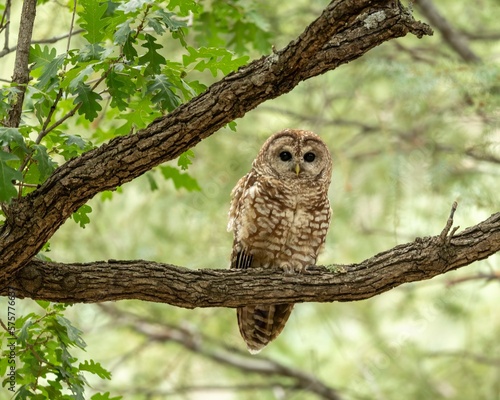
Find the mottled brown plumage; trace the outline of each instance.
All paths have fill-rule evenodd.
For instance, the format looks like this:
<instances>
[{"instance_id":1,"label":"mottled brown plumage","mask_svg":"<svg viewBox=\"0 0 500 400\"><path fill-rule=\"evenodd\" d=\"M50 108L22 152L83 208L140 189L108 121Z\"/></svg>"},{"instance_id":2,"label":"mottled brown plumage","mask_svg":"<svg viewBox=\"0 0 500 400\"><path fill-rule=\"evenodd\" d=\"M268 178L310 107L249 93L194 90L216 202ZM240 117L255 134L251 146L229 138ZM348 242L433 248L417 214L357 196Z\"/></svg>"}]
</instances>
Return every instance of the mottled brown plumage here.
<instances>
[{"instance_id":1,"label":"mottled brown plumage","mask_svg":"<svg viewBox=\"0 0 500 400\"><path fill-rule=\"evenodd\" d=\"M240 179L232 192L228 229L234 231L234 240L231 261L231 268L278 268L289 272L302 272L308 266L315 265L319 253L325 241L331 214L327 193L331 178L332 162L328 148L318 136L308 131L287 129L272 136L265 142L253 164L249 173ZM293 308L294 304L278 304L240 307L237 311L238 323L241 334L250 352L255 353L259 351L280 334Z\"/></svg>"}]
</instances>

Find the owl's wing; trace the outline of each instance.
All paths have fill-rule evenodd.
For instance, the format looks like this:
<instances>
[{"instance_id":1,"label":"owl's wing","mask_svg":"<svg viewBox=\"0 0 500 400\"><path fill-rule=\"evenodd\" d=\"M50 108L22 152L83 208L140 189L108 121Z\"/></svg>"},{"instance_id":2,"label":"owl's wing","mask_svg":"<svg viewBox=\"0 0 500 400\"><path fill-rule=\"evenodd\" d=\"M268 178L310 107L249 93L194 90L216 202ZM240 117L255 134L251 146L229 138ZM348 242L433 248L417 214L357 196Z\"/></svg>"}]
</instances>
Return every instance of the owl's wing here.
<instances>
[{"instance_id":1,"label":"owl's wing","mask_svg":"<svg viewBox=\"0 0 500 400\"><path fill-rule=\"evenodd\" d=\"M231 193L231 202L229 211L228 215L229 217L227 229L229 231L234 230L236 234L236 232L238 219L241 218L241 210L243 207L243 201L245 194L256 182L256 176L251 172L241 178L233 189Z\"/></svg>"},{"instance_id":2,"label":"owl's wing","mask_svg":"<svg viewBox=\"0 0 500 400\"><path fill-rule=\"evenodd\" d=\"M248 212L248 201L255 196L257 190L257 181L254 173L250 172L239 180L231 194L232 198L229 214L228 231L233 230L234 232L234 238L233 249L231 259L231 268L244 269L248 268L251 266L253 259L253 255L246 251L240 244L241 236L245 229L242 230L242 224L244 219L244 215Z\"/></svg>"},{"instance_id":3,"label":"owl's wing","mask_svg":"<svg viewBox=\"0 0 500 400\"><path fill-rule=\"evenodd\" d=\"M246 251L242 249L233 248L233 252L231 262L231 268L238 269L246 269L250 267L252 263L253 259L253 255Z\"/></svg>"}]
</instances>

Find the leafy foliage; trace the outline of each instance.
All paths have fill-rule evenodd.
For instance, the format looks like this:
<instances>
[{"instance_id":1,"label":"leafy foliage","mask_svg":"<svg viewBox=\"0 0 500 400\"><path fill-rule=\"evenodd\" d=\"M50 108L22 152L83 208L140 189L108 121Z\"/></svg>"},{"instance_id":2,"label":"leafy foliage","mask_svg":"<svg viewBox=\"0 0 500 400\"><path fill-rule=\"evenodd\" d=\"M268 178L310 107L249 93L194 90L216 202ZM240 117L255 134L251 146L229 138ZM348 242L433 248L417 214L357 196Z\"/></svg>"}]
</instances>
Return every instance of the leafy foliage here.
<instances>
[{"instance_id":1,"label":"leafy foliage","mask_svg":"<svg viewBox=\"0 0 500 400\"><path fill-rule=\"evenodd\" d=\"M182 173L177 169L173 167L169 166L161 166L160 169L163 176L167 179L171 179L173 182L176 189L184 188L189 191L200 191L201 189L198 184L196 180L195 180L190 176L186 173Z\"/></svg>"},{"instance_id":2,"label":"leafy foliage","mask_svg":"<svg viewBox=\"0 0 500 400\"><path fill-rule=\"evenodd\" d=\"M9 128L0 128L0 139L4 148L10 151L0 157L0 201L9 202L14 196L26 194L45 181L60 163L118 135L130 134L146 126L157 117L173 110L181 104L205 90L206 85L199 81L208 70L213 77L233 71L249 60L248 56L243 54L249 45L263 49L266 35L264 25L250 22L251 18L243 15L248 9L234 2L236 9L220 4L229 14L224 17L224 24L216 22L223 35L232 35L231 45L209 43L209 47L199 45L200 35L190 35L190 30L200 31L207 18L215 12L214 21L221 21L219 6L208 9L194 1L120 1L81 0L73 11L85 42L81 47L73 47L77 40L70 36L67 40L67 51L61 53L58 46L35 44L31 48L29 60L33 79L27 87L23 120L15 133ZM16 89L3 86L0 104L0 122L7 119L10 106L15 101ZM173 179L177 186L198 190L200 186L186 173L175 173L167 169L168 173L161 174L167 179ZM88 125L89 121L93 123L89 136L68 133L77 126ZM248 28L231 30L227 25L229 18L235 18ZM81 212L74 219L84 227L87 216L82 220ZM165 54L174 54L168 60Z\"/></svg>"},{"instance_id":3,"label":"leafy foliage","mask_svg":"<svg viewBox=\"0 0 500 400\"><path fill-rule=\"evenodd\" d=\"M75 327L63 314L67 307L63 304L53 304L43 301L37 302L43 309L43 313L32 312L16 320L16 353L19 366L16 370L16 380L18 387L14 399L40 398L85 400L85 389L88 385L85 375L87 373L96 375L103 379L111 380L111 374L98 363L92 360L87 360L82 363L72 354L72 348L84 350L87 346L81 335L82 331ZM0 372L3 377L8 366L8 358L7 353L4 349L4 356L0 360ZM12 335L3 328L0 332L1 343ZM109 398L109 392L94 395L92 399ZM8 384L6 378L2 385ZM122 397L111 397L116 400Z\"/></svg>"},{"instance_id":4,"label":"leafy foliage","mask_svg":"<svg viewBox=\"0 0 500 400\"><path fill-rule=\"evenodd\" d=\"M72 216L73 220L76 222L83 228L89 223L90 223L90 219L88 215L92 212L92 208L88 205L82 205Z\"/></svg>"}]
</instances>

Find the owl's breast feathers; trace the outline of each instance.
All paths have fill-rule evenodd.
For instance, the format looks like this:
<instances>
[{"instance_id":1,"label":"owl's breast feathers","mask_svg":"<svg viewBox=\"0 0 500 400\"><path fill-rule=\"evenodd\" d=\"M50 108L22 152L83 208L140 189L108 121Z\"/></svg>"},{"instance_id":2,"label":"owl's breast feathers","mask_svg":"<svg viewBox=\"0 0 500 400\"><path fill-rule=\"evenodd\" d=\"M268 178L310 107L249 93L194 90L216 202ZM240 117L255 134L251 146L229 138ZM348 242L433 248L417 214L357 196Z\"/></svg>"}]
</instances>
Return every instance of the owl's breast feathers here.
<instances>
[{"instance_id":1,"label":"owl's breast feathers","mask_svg":"<svg viewBox=\"0 0 500 400\"><path fill-rule=\"evenodd\" d=\"M234 243L231 264L231 268L272 267L300 270L315 263L325 238L330 219L330 208L328 199L321 185L315 185L311 182L296 181L284 183L278 179L258 175L253 171L242 178L232 193L233 197L230 210L228 228L234 230Z\"/></svg>"}]
</instances>

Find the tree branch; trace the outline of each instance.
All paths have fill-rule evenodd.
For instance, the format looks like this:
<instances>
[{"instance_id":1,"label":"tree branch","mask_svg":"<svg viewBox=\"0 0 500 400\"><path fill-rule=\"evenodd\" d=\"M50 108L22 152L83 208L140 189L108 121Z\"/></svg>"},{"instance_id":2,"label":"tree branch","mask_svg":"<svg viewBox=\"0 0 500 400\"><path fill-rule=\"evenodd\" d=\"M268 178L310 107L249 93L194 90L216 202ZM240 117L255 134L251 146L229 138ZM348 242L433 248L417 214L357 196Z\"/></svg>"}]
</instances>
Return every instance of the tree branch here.
<instances>
[{"instance_id":1,"label":"tree branch","mask_svg":"<svg viewBox=\"0 0 500 400\"><path fill-rule=\"evenodd\" d=\"M387 291L404 283L428 279L486 258L500 250L500 213L496 213L484 221L454 236L447 235L451 228L451 223L447 222L445 231L447 236L437 235L432 237L418 238L413 242L394 247L358 264L329 267L317 267L304 274L291 276L272 269L227 270L191 270L171 265L145 261L118 261L114 260L79 264L65 264L33 260L16 274L10 285L20 298L26 297L61 302L99 302L132 299L165 303L185 308L208 307L237 307L241 305L314 302L352 301L366 299ZM0 295L7 295L8 289L5 285L0 291Z\"/></svg>"},{"instance_id":2,"label":"tree branch","mask_svg":"<svg viewBox=\"0 0 500 400\"><path fill-rule=\"evenodd\" d=\"M37 0L24 0L21 15L19 28L17 49L15 61L14 72L12 81L17 85L18 90L16 102L9 112L8 120L6 122L6 126L13 127L18 127L21 119L22 110L26 88L30 78L28 65L29 57L29 53L34 23L36 15L36 6Z\"/></svg>"},{"instance_id":3,"label":"tree branch","mask_svg":"<svg viewBox=\"0 0 500 400\"><path fill-rule=\"evenodd\" d=\"M431 0L415 0L415 2L421 11L429 20L432 26L436 28L442 35L445 41L465 62L474 63L480 62L481 60L472 50L468 45L466 38L449 23L439 11Z\"/></svg>"},{"instance_id":4,"label":"tree branch","mask_svg":"<svg viewBox=\"0 0 500 400\"><path fill-rule=\"evenodd\" d=\"M265 101L279 96L292 90L299 82L334 69L341 65L360 57L372 48L386 41L411 33L419 37L433 33L428 26L414 20L398 1L388 0L374 2L370 0L334 0L326 7L321 16L310 24L300 36L283 49L249 64L209 87L207 91L179 107L167 116L157 119L146 128L133 135L118 137L103 145L67 162L56 170L39 189L5 207L6 222L0 229L0 282L8 282L14 274L34 256L71 214L99 192L113 189L136 178L159 164L175 158L231 121L243 115Z\"/></svg>"},{"instance_id":5,"label":"tree branch","mask_svg":"<svg viewBox=\"0 0 500 400\"><path fill-rule=\"evenodd\" d=\"M174 325L150 321L119 310L114 306L100 305L102 309L116 320L123 321L136 332L147 337L149 342L175 342L192 352L225 366L235 368L247 374L252 373L268 377L272 376L288 378L294 382L294 388L313 393L326 400L339 400L343 397L334 389L313 375L299 369L291 367L279 362L261 355L257 358L238 348L232 347L223 342L216 341L195 330Z\"/></svg>"},{"instance_id":6,"label":"tree branch","mask_svg":"<svg viewBox=\"0 0 500 400\"><path fill-rule=\"evenodd\" d=\"M32 39L31 44L46 44L57 43L58 41L70 38L70 37L81 33L85 31L82 29L76 29L76 30L68 32L68 33L50 38L43 39L37 40L33 40ZM6 47L2 50L0 52L0 58L8 54L17 50L18 46L17 43L15 46L11 47ZM67 48L67 52L69 50L68 46Z\"/></svg>"}]
</instances>

